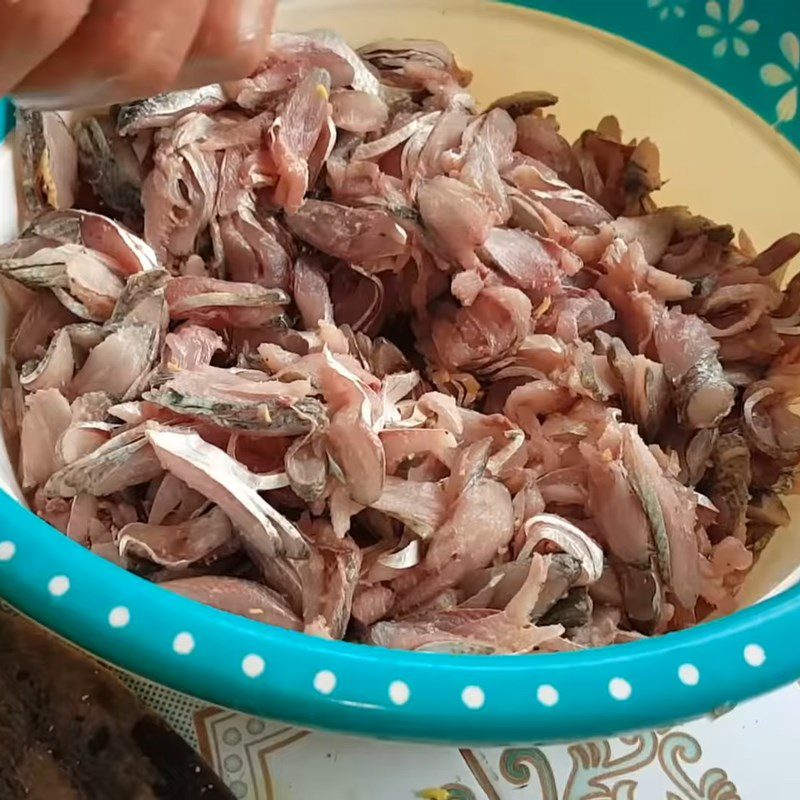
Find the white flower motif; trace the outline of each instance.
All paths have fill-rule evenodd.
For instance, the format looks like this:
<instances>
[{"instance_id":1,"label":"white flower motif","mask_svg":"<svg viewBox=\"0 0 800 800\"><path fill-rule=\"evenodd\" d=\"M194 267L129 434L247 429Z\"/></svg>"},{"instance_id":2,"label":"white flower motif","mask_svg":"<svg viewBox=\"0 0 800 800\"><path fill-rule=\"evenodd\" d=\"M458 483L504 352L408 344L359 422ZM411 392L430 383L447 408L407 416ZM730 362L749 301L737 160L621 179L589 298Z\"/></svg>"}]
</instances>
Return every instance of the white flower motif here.
<instances>
[{"instance_id":1,"label":"white flower motif","mask_svg":"<svg viewBox=\"0 0 800 800\"><path fill-rule=\"evenodd\" d=\"M647 8L657 10L658 17L661 21L665 21L672 16L678 19L683 19L686 15L686 4L690 0L647 0Z\"/></svg>"},{"instance_id":2,"label":"white flower motif","mask_svg":"<svg viewBox=\"0 0 800 800\"><path fill-rule=\"evenodd\" d=\"M777 64L771 63L765 64L761 69L761 78L766 85L774 87L787 87L776 105L777 123L788 122L792 120L797 116L798 108L798 95L800 91L800 39L796 33L786 32L780 38L779 43L781 51L787 62L791 71Z\"/></svg>"},{"instance_id":3,"label":"white flower motif","mask_svg":"<svg viewBox=\"0 0 800 800\"><path fill-rule=\"evenodd\" d=\"M712 51L715 57L720 58L726 55L730 45L737 56L746 57L750 54L750 47L742 35L753 35L759 31L760 27L759 23L753 19L747 19L737 23L744 10L745 0L728 0L727 7L727 14L723 17L723 10L719 0L709 0L705 7L707 16L716 24L702 24L698 26L697 33L702 38L716 38Z\"/></svg>"}]
</instances>

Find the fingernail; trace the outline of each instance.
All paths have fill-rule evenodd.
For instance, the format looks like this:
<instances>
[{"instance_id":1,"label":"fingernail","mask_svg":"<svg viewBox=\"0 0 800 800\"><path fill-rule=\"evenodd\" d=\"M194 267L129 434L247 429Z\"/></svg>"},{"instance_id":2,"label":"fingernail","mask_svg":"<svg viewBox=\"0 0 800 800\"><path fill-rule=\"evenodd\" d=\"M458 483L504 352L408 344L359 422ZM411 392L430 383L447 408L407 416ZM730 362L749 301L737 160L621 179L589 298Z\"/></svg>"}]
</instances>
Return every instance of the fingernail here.
<instances>
[{"instance_id":1,"label":"fingernail","mask_svg":"<svg viewBox=\"0 0 800 800\"><path fill-rule=\"evenodd\" d=\"M240 43L248 43L256 40L259 36L263 35L267 22L264 18L264 3L260 0L242 0L239 11L238 30L238 35Z\"/></svg>"}]
</instances>

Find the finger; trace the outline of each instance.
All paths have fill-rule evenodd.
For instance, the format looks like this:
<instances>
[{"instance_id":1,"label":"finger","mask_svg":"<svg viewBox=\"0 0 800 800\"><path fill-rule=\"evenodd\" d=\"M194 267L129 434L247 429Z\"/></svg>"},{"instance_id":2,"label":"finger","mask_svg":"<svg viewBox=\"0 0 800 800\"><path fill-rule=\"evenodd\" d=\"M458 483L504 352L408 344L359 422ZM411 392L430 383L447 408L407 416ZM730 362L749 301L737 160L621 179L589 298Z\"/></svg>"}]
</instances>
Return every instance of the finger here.
<instances>
[{"instance_id":1,"label":"finger","mask_svg":"<svg viewBox=\"0 0 800 800\"><path fill-rule=\"evenodd\" d=\"M6 94L38 64L47 58L73 34L88 11L91 0L40 0L36 2L13 0L0 0L0 89L0 95Z\"/></svg>"},{"instance_id":2,"label":"finger","mask_svg":"<svg viewBox=\"0 0 800 800\"><path fill-rule=\"evenodd\" d=\"M186 63L178 78L178 83L183 89L228 80L239 79L250 75L264 59L268 50L269 38L273 24L276 0L209 0L204 18L193 44Z\"/></svg>"},{"instance_id":3,"label":"finger","mask_svg":"<svg viewBox=\"0 0 800 800\"><path fill-rule=\"evenodd\" d=\"M46 60L26 76L14 91L28 102L60 107L96 105L133 99L167 90L174 84L202 22L207 5L206 0L94 0L89 11L73 35Z\"/></svg>"}]
</instances>

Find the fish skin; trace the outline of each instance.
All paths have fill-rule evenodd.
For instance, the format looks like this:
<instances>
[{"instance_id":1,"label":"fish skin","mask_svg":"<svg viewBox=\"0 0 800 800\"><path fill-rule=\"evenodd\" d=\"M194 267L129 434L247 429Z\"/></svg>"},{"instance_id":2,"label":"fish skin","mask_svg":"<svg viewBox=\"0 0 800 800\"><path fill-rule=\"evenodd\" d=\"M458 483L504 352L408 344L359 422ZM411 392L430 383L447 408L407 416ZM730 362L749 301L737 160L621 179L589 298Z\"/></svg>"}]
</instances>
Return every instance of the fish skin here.
<instances>
[{"instance_id":1,"label":"fish skin","mask_svg":"<svg viewBox=\"0 0 800 800\"><path fill-rule=\"evenodd\" d=\"M227 97L222 86L217 83L203 87L167 93L123 105L118 110L116 123L118 133L123 136L127 136L138 131L157 128L174 123L181 117L193 111L214 111L223 107L227 102Z\"/></svg>"},{"instance_id":2,"label":"fish skin","mask_svg":"<svg viewBox=\"0 0 800 800\"><path fill-rule=\"evenodd\" d=\"M23 194L29 213L37 214L48 209L69 209L75 201L78 185L78 151L70 132L61 116L55 112L44 112L16 107L17 133L22 164L22 184ZM55 148L60 148L60 152L55 152Z\"/></svg>"},{"instance_id":3,"label":"fish skin","mask_svg":"<svg viewBox=\"0 0 800 800\"><path fill-rule=\"evenodd\" d=\"M181 394L167 386L143 393L144 399L182 415L201 417L227 429L243 431L253 434L269 436L295 436L305 434L324 426L328 420L324 407L316 398L306 398L288 406L281 398L237 402L204 398Z\"/></svg>"},{"instance_id":4,"label":"fish skin","mask_svg":"<svg viewBox=\"0 0 800 800\"><path fill-rule=\"evenodd\" d=\"M117 134L110 118L88 117L76 126L74 133L78 149L80 176L110 208L124 215L125 219L140 220L143 213L141 197L142 169L130 145ZM120 157L124 153L127 158Z\"/></svg>"}]
</instances>

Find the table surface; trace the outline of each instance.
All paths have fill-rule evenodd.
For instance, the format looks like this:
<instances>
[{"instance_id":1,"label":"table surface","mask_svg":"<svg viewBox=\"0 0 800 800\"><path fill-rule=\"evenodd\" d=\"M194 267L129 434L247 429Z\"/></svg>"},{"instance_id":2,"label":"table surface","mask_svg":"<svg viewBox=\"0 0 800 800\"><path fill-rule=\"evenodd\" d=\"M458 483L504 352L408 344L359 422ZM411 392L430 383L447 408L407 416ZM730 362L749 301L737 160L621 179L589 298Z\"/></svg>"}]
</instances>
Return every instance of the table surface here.
<instances>
[{"instance_id":1,"label":"table surface","mask_svg":"<svg viewBox=\"0 0 800 800\"><path fill-rule=\"evenodd\" d=\"M419 797L431 800L734 800L777 800L800 797L800 759L796 742L797 721L800 717L800 685L792 684L775 693L738 706L715 718L619 738L567 745L469 749L393 744L306 731L212 707L127 675L123 679L150 706L165 717L193 746L197 747L238 798L245 800L402 800Z\"/></svg>"}]
</instances>

